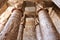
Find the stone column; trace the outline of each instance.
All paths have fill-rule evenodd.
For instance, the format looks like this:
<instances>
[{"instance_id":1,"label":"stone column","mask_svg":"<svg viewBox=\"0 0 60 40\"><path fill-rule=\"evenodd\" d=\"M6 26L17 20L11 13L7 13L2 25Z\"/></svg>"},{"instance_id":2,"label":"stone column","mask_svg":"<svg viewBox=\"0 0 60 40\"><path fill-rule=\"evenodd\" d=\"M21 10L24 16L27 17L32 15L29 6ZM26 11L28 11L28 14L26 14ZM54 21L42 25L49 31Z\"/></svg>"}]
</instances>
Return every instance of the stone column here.
<instances>
[{"instance_id":1,"label":"stone column","mask_svg":"<svg viewBox=\"0 0 60 40\"><path fill-rule=\"evenodd\" d=\"M5 26L0 35L0 40L16 40L17 38L17 36L19 25L22 15L22 13L23 13L21 9L13 9L12 15L11 16Z\"/></svg>"},{"instance_id":2,"label":"stone column","mask_svg":"<svg viewBox=\"0 0 60 40\"><path fill-rule=\"evenodd\" d=\"M26 18L26 22L24 32L23 36L23 40L36 40L35 29L35 25L34 18Z\"/></svg>"},{"instance_id":3,"label":"stone column","mask_svg":"<svg viewBox=\"0 0 60 40\"><path fill-rule=\"evenodd\" d=\"M24 13L26 16L26 21L24 30L23 39L24 40L36 40L35 27L35 5L34 7L35 4L34 3L30 1L26 1L25 4L26 2L25 12Z\"/></svg>"},{"instance_id":4,"label":"stone column","mask_svg":"<svg viewBox=\"0 0 60 40\"><path fill-rule=\"evenodd\" d=\"M36 36L37 40L42 40L41 28L40 27L38 18L36 18L35 22L36 32Z\"/></svg>"},{"instance_id":5,"label":"stone column","mask_svg":"<svg viewBox=\"0 0 60 40\"><path fill-rule=\"evenodd\" d=\"M4 11L0 17L0 33L2 31L9 18L10 17L12 12L11 12L14 7L10 7L10 6L6 9L5 13Z\"/></svg>"},{"instance_id":6,"label":"stone column","mask_svg":"<svg viewBox=\"0 0 60 40\"><path fill-rule=\"evenodd\" d=\"M42 34L42 39L45 40L57 40L57 34L58 34L52 22L48 13L46 9L43 9L38 12L38 13L40 26Z\"/></svg>"},{"instance_id":7,"label":"stone column","mask_svg":"<svg viewBox=\"0 0 60 40\"><path fill-rule=\"evenodd\" d=\"M17 40L23 40L23 34L25 26L25 14L21 19L21 23L20 24L18 33Z\"/></svg>"}]
</instances>

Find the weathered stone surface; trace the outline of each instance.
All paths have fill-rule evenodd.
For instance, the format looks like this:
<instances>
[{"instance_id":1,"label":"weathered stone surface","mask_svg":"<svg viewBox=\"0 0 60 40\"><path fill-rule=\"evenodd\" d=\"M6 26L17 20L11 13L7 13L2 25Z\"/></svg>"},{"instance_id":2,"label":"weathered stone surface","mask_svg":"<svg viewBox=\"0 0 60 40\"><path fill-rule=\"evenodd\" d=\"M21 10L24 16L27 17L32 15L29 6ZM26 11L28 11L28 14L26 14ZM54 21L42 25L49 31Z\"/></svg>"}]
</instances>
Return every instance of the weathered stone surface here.
<instances>
[{"instance_id":1,"label":"weathered stone surface","mask_svg":"<svg viewBox=\"0 0 60 40\"><path fill-rule=\"evenodd\" d=\"M0 9L5 3L9 0L0 0Z\"/></svg>"},{"instance_id":2,"label":"weathered stone surface","mask_svg":"<svg viewBox=\"0 0 60 40\"><path fill-rule=\"evenodd\" d=\"M26 22L24 32L23 36L23 40L36 40L35 28L34 18L26 18Z\"/></svg>"},{"instance_id":3,"label":"weathered stone surface","mask_svg":"<svg viewBox=\"0 0 60 40\"><path fill-rule=\"evenodd\" d=\"M4 11L0 17L0 33L2 31L5 25L9 18L11 14L11 12L14 7L8 7L5 11L5 13Z\"/></svg>"},{"instance_id":4,"label":"weathered stone surface","mask_svg":"<svg viewBox=\"0 0 60 40\"><path fill-rule=\"evenodd\" d=\"M23 40L23 34L25 26L25 14L21 19L21 23L20 24L18 33L17 40Z\"/></svg>"},{"instance_id":5,"label":"weathered stone surface","mask_svg":"<svg viewBox=\"0 0 60 40\"><path fill-rule=\"evenodd\" d=\"M51 0L8 0L8 4L9 4L9 6L14 6L15 8L17 8L17 11L14 9L14 10L12 14L13 17L10 17L11 14L11 11L13 8L12 9L8 7L9 10L7 10L5 11L6 8L7 8L6 4L4 6L3 5L1 9L4 11L1 11L2 15L0 16L0 30L1 30L1 33L0 33L0 40L59 40L55 38L58 38L56 37L56 33L57 32L56 29L58 30L58 32L60 33L60 27L59 26L60 26L60 15L59 16L57 15L58 13L55 12L55 10L49 10L49 16L48 13L46 12L44 10L39 12L39 14L38 13L36 13L38 10L40 10L40 8L47 8L48 9L48 7L54 6L53 3L51 2ZM23 1L25 1L26 3L24 7L25 7L25 11L24 13L26 17L25 25L24 24L19 24L20 23L20 18L21 18L20 16L23 16L20 14L21 12L18 12L18 9L20 10L19 8L21 8L22 5L19 4L24 2ZM35 15L39 16L39 20L38 23L35 25ZM53 22L54 23L54 25L52 24L51 19L52 19ZM37 7L35 7L35 2ZM5 11L3 14L2 12ZM39 25L39 22L40 22L40 25ZM19 28L19 25L20 25L20 28ZM58 0L56 0L56 1L58 1ZM25 29L23 27L25 27ZM18 31L18 29L20 30ZM59 4L57 5L58 6ZM5 8L6 5L6 8ZM58 2L58 3L60 3ZM36 8L38 8L36 9ZM50 14L50 13L52 13ZM6 16L6 15L8 15ZM51 17L51 19L50 18ZM6 22L8 22L6 23ZM7 24L5 25L5 24ZM4 27L4 26L6 26ZM56 26L54 27L54 26ZM56 27L56 29L55 28ZM5 28L3 29L3 28ZM58 35L58 33L57 34ZM2 1L2 0L1 0ZM55 0L54 1L55 1ZM56 2L57 3L57 2ZM51 12L52 11L52 12ZM35 14L36 13L36 14ZM14 15L15 14L15 15ZM20 16L19 16L20 15ZM49 17L50 16L50 17ZM10 18L9 18L10 17ZM8 19L9 19L9 20ZM25 20L25 19L24 19ZM8 21L7 21L8 20Z\"/></svg>"},{"instance_id":6,"label":"weathered stone surface","mask_svg":"<svg viewBox=\"0 0 60 40\"><path fill-rule=\"evenodd\" d=\"M23 0L25 1L36 2L38 0Z\"/></svg>"},{"instance_id":7,"label":"weathered stone surface","mask_svg":"<svg viewBox=\"0 0 60 40\"><path fill-rule=\"evenodd\" d=\"M18 10L14 10L11 16L5 26L0 35L0 40L16 40L17 38L17 36L19 25L22 15L22 13Z\"/></svg>"},{"instance_id":8,"label":"weathered stone surface","mask_svg":"<svg viewBox=\"0 0 60 40\"><path fill-rule=\"evenodd\" d=\"M23 24L20 24L18 33L17 40L22 40L23 38L23 32L24 28Z\"/></svg>"},{"instance_id":9,"label":"weathered stone surface","mask_svg":"<svg viewBox=\"0 0 60 40\"><path fill-rule=\"evenodd\" d=\"M7 3L5 3L0 9L0 15L6 10L8 6L7 7Z\"/></svg>"},{"instance_id":10,"label":"weathered stone surface","mask_svg":"<svg viewBox=\"0 0 60 40\"><path fill-rule=\"evenodd\" d=\"M29 16L33 17L31 16L35 16L35 10L36 12L35 4L32 2L26 1L26 5L24 14L29 17ZM32 9L32 10L31 11L31 9Z\"/></svg>"},{"instance_id":11,"label":"weathered stone surface","mask_svg":"<svg viewBox=\"0 0 60 40\"><path fill-rule=\"evenodd\" d=\"M35 12L35 7L25 7L25 11L31 12ZM31 11L31 9L32 9L32 10Z\"/></svg>"},{"instance_id":12,"label":"weathered stone surface","mask_svg":"<svg viewBox=\"0 0 60 40\"><path fill-rule=\"evenodd\" d=\"M8 5L9 3L12 7L13 6L17 3L23 3L23 0L8 0Z\"/></svg>"},{"instance_id":13,"label":"weathered stone surface","mask_svg":"<svg viewBox=\"0 0 60 40\"><path fill-rule=\"evenodd\" d=\"M57 38L58 34L58 33L55 28L54 25L53 25L48 13L47 10L43 10L39 11L39 15L38 13L39 18L40 26L42 34L42 36L43 40L58 40L58 36Z\"/></svg>"},{"instance_id":14,"label":"weathered stone surface","mask_svg":"<svg viewBox=\"0 0 60 40\"><path fill-rule=\"evenodd\" d=\"M52 21L54 24L56 28L60 35L60 17L59 17L57 12L56 14L56 11L51 8L49 8L49 14L52 20ZM57 10L57 9L56 8L56 10ZM59 11L58 10L58 12L59 12Z\"/></svg>"},{"instance_id":15,"label":"weathered stone surface","mask_svg":"<svg viewBox=\"0 0 60 40\"><path fill-rule=\"evenodd\" d=\"M35 23L36 29L35 28L36 32L36 36L37 40L42 40L41 28L40 27L39 23L38 18L35 19Z\"/></svg>"}]
</instances>

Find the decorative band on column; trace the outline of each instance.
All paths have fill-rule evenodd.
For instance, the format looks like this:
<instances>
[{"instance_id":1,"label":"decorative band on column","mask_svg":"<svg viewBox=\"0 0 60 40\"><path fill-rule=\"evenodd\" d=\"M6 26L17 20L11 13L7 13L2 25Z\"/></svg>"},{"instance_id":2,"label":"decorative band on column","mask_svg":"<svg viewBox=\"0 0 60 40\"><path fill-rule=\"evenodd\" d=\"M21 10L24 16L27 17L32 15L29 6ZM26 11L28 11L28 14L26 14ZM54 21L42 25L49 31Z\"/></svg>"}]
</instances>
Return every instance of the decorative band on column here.
<instances>
[{"instance_id":1,"label":"decorative band on column","mask_svg":"<svg viewBox=\"0 0 60 40\"><path fill-rule=\"evenodd\" d=\"M16 8L12 9L12 13L14 10L18 10L22 12L20 13L23 13L23 10L21 9Z\"/></svg>"},{"instance_id":2,"label":"decorative band on column","mask_svg":"<svg viewBox=\"0 0 60 40\"><path fill-rule=\"evenodd\" d=\"M42 10L46 10L44 11L48 12L48 10L44 8L42 8L38 10L37 13L38 13Z\"/></svg>"}]
</instances>

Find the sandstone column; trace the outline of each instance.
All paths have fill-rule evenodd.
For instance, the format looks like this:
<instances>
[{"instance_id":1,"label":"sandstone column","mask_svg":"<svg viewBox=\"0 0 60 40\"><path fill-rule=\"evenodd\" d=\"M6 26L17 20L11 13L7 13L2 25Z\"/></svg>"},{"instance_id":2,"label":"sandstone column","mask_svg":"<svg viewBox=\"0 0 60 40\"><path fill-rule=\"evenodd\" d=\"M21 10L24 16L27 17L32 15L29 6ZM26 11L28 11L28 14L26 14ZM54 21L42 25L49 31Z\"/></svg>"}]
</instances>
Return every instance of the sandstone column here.
<instances>
[{"instance_id":1,"label":"sandstone column","mask_svg":"<svg viewBox=\"0 0 60 40\"><path fill-rule=\"evenodd\" d=\"M21 19L21 23L20 24L18 33L17 40L23 40L23 33L25 25L25 14Z\"/></svg>"},{"instance_id":2,"label":"sandstone column","mask_svg":"<svg viewBox=\"0 0 60 40\"><path fill-rule=\"evenodd\" d=\"M36 36L37 40L42 40L42 35L40 26L39 21L38 15L37 11L41 8L42 8L44 7L40 5L42 4L37 4L36 2L36 18L35 22L36 30Z\"/></svg>"},{"instance_id":3,"label":"sandstone column","mask_svg":"<svg viewBox=\"0 0 60 40\"><path fill-rule=\"evenodd\" d=\"M0 40L16 40L17 38L17 36L19 25L22 15L22 13L23 13L21 9L17 9L13 10L12 14L5 26L0 35Z\"/></svg>"},{"instance_id":4,"label":"sandstone column","mask_svg":"<svg viewBox=\"0 0 60 40\"><path fill-rule=\"evenodd\" d=\"M26 1L25 4L26 2L25 12L24 13L26 16L26 21L24 31L23 36L23 40L36 40L35 27L35 4L34 3L30 1Z\"/></svg>"},{"instance_id":5,"label":"sandstone column","mask_svg":"<svg viewBox=\"0 0 60 40\"><path fill-rule=\"evenodd\" d=\"M10 17L12 12L11 12L14 7L10 7L10 5L3 14L2 12L2 15L0 17L0 33L2 31L9 18Z\"/></svg>"},{"instance_id":6,"label":"sandstone column","mask_svg":"<svg viewBox=\"0 0 60 40\"><path fill-rule=\"evenodd\" d=\"M40 10L38 14L39 18L40 26L42 34L42 39L45 40L57 40L57 32L52 22L46 9L41 9L43 10Z\"/></svg>"},{"instance_id":7,"label":"sandstone column","mask_svg":"<svg viewBox=\"0 0 60 40\"><path fill-rule=\"evenodd\" d=\"M23 36L23 40L36 40L35 29L35 27L34 18L26 18L26 22L24 32Z\"/></svg>"},{"instance_id":8,"label":"sandstone column","mask_svg":"<svg viewBox=\"0 0 60 40\"><path fill-rule=\"evenodd\" d=\"M37 17L35 21L37 22L35 22L36 32L36 36L37 40L42 40L41 29L40 27L38 18Z\"/></svg>"}]
</instances>

